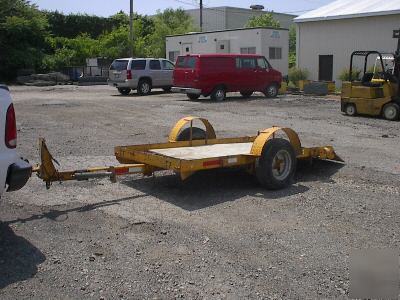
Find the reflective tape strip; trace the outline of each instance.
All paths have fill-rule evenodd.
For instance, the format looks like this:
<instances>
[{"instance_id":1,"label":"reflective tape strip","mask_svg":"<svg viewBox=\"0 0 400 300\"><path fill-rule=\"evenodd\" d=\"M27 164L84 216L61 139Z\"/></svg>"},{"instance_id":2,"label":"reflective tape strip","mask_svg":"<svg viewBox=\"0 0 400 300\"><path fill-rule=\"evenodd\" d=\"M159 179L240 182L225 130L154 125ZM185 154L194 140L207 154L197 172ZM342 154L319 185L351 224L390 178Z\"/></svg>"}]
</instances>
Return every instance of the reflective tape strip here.
<instances>
[{"instance_id":1,"label":"reflective tape strip","mask_svg":"<svg viewBox=\"0 0 400 300\"><path fill-rule=\"evenodd\" d=\"M231 158L229 158L227 159L227 163L230 164L237 163L238 161L239 160L235 157Z\"/></svg>"},{"instance_id":2,"label":"reflective tape strip","mask_svg":"<svg viewBox=\"0 0 400 300\"><path fill-rule=\"evenodd\" d=\"M141 167L132 167L130 168L129 169L129 173L137 173L142 172L143 168Z\"/></svg>"},{"instance_id":3,"label":"reflective tape strip","mask_svg":"<svg viewBox=\"0 0 400 300\"><path fill-rule=\"evenodd\" d=\"M208 161L203 162L203 167L218 166L222 165L222 160L220 159L216 160Z\"/></svg>"}]
</instances>

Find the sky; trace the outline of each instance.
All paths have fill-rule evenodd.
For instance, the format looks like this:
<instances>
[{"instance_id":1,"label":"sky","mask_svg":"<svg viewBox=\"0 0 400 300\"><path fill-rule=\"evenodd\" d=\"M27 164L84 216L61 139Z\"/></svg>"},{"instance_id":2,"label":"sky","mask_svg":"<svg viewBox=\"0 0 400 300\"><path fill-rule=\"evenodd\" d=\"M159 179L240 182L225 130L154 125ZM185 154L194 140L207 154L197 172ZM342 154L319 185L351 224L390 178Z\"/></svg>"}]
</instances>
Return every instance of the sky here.
<instances>
[{"instance_id":1,"label":"sky","mask_svg":"<svg viewBox=\"0 0 400 300\"><path fill-rule=\"evenodd\" d=\"M84 13L97 15L106 17L112 15L121 10L129 13L129 0L31 0L30 2L38 5L40 9L57 10L66 13ZM253 4L263 4L266 10L272 10L276 12L284 12L299 15L304 12L320 7L334 1L330 0L272 0L268 1L260 0L203 0L204 7L226 6L230 6L248 8ZM148 0L146 1L134 0L134 9L136 13L150 15L155 14L158 10L162 10L168 8L180 8L189 9L198 7L198 0Z\"/></svg>"}]
</instances>

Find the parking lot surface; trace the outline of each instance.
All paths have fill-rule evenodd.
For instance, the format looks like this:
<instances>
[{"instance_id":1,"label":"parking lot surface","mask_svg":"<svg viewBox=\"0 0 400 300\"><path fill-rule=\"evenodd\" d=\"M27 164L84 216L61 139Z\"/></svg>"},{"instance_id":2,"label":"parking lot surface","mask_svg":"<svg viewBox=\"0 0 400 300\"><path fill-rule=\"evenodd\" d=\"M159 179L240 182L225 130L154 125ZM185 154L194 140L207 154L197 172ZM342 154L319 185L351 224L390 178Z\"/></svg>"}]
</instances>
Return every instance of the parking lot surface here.
<instances>
[{"instance_id":1,"label":"parking lot surface","mask_svg":"<svg viewBox=\"0 0 400 300\"><path fill-rule=\"evenodd\" d=\"M114 184L106 180L53 184L50 190L35 176L22 190L4 195L0 202L0 298L71 299L83 298L104 299L160 299L183 298L189 299L296 298L300 299L347 297L349 288L349 256L354 249L371 248L399 249L400 243L400 165L399 142L400 122L391 122L377 118L349 117L342 115L337 97L314 97L291 95L268 99L260 94L245 100L233 93L223 104L205 99L188 101L185 95L154 92L151 96L141 97L134 94L122 97L115 89L104 86L85 87L71 86L51 87L11 87L17 115L20 154L32 162L38 162L37 137L45 137L50 150L64 169L116 164L113 154L113 146L166 141L170 129L182 116L195 115L208 118L215 128L218 137L252 135L273 125L290 127L297 131L304 146L334 145L336 152L346 161L345 165L323 162L301 165L290 188L278 191L268 191L259 186L253 177L241 171L224 171L201 173L182 183L176 175L170 172L157 173L154 177L129 176Z\"/></svg>"}]
</instances>

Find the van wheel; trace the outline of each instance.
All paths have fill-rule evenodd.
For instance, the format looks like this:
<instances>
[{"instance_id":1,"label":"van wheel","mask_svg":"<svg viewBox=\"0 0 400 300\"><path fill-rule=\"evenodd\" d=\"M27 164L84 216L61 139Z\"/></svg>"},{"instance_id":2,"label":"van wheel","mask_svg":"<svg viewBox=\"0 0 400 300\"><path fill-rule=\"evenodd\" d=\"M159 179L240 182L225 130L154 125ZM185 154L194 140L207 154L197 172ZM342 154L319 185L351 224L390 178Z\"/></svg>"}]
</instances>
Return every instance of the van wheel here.
<instances>
[{"instance_id":1,"label":"van wheel","mask_svg":"<svg viewBox=\"0 0 400 300\"><path fill-rule=\"evenodd\" d=\"M278 93L279 89L278 91L278 86L275 84L271 84L271 85L267 87L264 93L266 97L270 98L274 98L277 97Z\"/></svg>"},{"instance_id":2,"label":"van wheel","mask_svg":"<svg viewBox=\"0 0 400 300\"><path fill-rule=\"evenodd\" d=\"M223 86L219 86L218 88L217 86L211 94L211 99L214 101L221 102L225 100L226 96L226 92L224 87Z\"/></svg>"},{"instance_id":3,"label":"van wheel","mask_svg":"<svg viewBox=\"0 0 400 300\"><path fill-rule=\"evenodd\" d=\"M196 127L192 127L192 140L205 140L206 138L206 131L200 128ZM181 131L177 137L176 141L190 141L190 127L188 127Z\"/></svg>"},{"instance_id":4,"label":"van wheel","mask_svg":"<svg viewBox=\"0 0 400 300\"><path fill-rule=\"evenodd\" d=\"M128 95L131 91L131 89L129 88L118 88L119 93L122 95Z\"/></svg>"},{"instance_id":5,"label":"van wheel","mask_svg":"<svg viewBox=\"0 0 400 300\"><path fill-rule=\"evenodd\" d=\"M240 91L240 95L241 94L243 98L249 98L253 93L253 91Z\"/></svg>"},{"instance_id":6,"label":"van wheel","mask_svg":"<svg viewBox=\"0 0 400 300\"><path fill-rule=\"evenodd\" d=\"M279 138L275 138L270 140L264 145L261 156L256 160L255 169L256 177L261 184L268 189L276 190L284 188L290 185L295 172L297 162L295 152L291 144L287 140Z\"/></svg>"},{"instance_id":7,"label":"van wheel","mask_svg":"<svg viewBox=\"0 0 400 300\"><path fill-rule=\"evenodd\" d=\"M345 111L346 115L351 116L355 116L357 112L356 110L356 106L354 104L350 103L345 106Z\"/></svg>"},{"instance_id":8,"label":"van wheel","mask_svg":"<svg viewBox=\"0 0 400 300\"><path fill-rule=\"evenodd\" d=\"M137 90L139 95L145 96L143 95L149 95L151 92L151 84L149 80L143 79L139 81Z\"/></svg>"},{"instance_id":9,"label":"van wheel","mask_svg":"<svg viewBox=\"0 0 400 300\"><path fill-rule=\"evenodd\" d=\"M187 97L191 100L197 100L200 96L201 95L195 94L187 94Z\"/></svg>"},{"instance_id":10,"label":"van wheel","mask_svg":"<svg viewBox=\"0 0 400 300\"><path fill-rule=\"evenodd\" d=\"M392 121L397 120L399 117L400 112L400 108L398 104L394 103L389 103L385 105L383 109L383 115L385 119Z\"/></svg>"}]
</instances>

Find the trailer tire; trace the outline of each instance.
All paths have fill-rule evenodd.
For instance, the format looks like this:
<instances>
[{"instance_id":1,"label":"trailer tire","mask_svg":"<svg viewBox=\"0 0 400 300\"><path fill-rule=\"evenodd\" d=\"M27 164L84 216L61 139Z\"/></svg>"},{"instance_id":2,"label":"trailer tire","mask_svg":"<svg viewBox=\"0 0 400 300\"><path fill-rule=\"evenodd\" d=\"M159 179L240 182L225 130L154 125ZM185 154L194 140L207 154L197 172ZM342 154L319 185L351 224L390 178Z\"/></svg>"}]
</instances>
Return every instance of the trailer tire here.
<instances>
[{"instance_id":1,"label":"trailer tire","mask_svg":"<svg viewBox=\"0 0 400 300\"><path fill-rule=\"evenodd\" d=\"M279 138L275 138L266 142L263 148L261 156L256 160L255 167L255 173L258 180L265 188L272 190L276 190L284 188L290 185L296 170L297 159L294 149L288 140Z\"/></svg>"},{"instance_id":2,"label":"trailer tire","mask_svg":"<svg viewBox=\"0 0 400 300\"><path fill-rule=\"evenodd\" d=\"M383 115L385 119L392 121L394 121L398 119L400 114L400 108L398 104L394 103L387 103L383 108Z\"/></svg>"},{"instance_id":3,"label":"trailer tire","mask_svg":"<svg viewBox=\"0 0 400 300\"><path fill-rule=\"evenodd\" d=\"M128 95L131 91L131 89L129 88L118 88L118 92L122 95Z\"/></svg>"},{"instance_id":4,"label":"trailer tire","mask_svg":"<svg viewBox=\"0 0 400 300\"><path fill-rule=\"evenodd\" d=\"M192 140L202 140L206 139L207 134L206 131L200 128L196 127L192 127ZM176 139L176 141L190 141L190 127L189 127L187 128L186 128L179 133Z\"/></svg>"}]
</instances>

